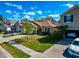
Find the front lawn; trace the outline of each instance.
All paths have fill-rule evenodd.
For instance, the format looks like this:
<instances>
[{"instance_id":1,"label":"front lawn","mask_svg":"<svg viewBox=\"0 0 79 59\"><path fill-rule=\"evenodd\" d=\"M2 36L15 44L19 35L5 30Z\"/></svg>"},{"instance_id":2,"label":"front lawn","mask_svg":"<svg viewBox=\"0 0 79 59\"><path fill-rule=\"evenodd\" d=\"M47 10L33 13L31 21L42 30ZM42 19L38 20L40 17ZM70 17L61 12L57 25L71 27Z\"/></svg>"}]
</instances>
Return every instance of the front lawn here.
<instances>
[{"instance_id":1,"label":"front lawn","mask_svg":"<svg viewBox=\"0 0 79 59\"><path fill-rule=\"evenodd\" d=\"M16 42L30 48L38 52L42 52L49 48L50 47L59 40L53 40L51 36L47 36L46 34L46 36L36 35L32 35L30 36L19 39L13 40Z\"/></svg>"},{"instance_id":2,"label":"front lawn","mask_svg":"<svg viewBox=\"0 0 79 59\"><path fill-rule=\"evenodd\" d=\"M7 43L3 43L1 44L0 44L3 48L7 50L13 57L18 58L26 58L31 57L29 55L16 48Z\"/></svg>"}]
</instances>

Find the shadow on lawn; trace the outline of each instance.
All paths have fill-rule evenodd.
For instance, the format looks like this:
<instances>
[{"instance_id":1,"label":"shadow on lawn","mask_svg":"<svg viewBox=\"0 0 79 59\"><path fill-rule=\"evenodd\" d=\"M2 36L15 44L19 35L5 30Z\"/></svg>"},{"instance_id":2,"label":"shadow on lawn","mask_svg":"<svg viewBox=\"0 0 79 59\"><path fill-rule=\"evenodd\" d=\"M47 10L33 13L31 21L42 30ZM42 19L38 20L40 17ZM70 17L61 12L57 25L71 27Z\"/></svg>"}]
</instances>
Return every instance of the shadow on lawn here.
<instances>
[{"instance_id":1,"label":"shadow on lawn","mask_svg":"<svg viewBox=\"0 0 79 59\"><path fill-rule=\"evenodd\" d=\"M57 42L59 40L53 40L53 37L52 37L48 35L49 36L46 36L37 40L41 43L48 43L53 44Z\"/></svg>"},{"instance_id":2,"label":"shadow on lawn","mask_svg":"<svg viewBox=\"0 0 79 59\"><path fill-rule=\"evenodd\" d=\"M69 38L57 39L59 40L52 39L54 38L50 36L46 36L46 37L38 39L39 42L42 43L49 43L54 44L54 43L62 45L66 45L66 46L70 44L72 44L70 43L74 40L70 38Z\"/></svg>"}]
</instances>

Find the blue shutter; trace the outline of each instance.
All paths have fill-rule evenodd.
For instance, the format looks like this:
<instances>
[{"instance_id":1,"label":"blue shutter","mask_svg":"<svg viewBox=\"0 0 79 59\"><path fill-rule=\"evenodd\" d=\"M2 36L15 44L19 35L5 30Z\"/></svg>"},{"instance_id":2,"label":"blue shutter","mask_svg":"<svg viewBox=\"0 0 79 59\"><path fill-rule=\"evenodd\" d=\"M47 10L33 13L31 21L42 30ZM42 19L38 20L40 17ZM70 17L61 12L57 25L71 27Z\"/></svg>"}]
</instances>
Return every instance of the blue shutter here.
<instances>
[{"instance_id":1,"label":"blue shutter","mask_svg":"<svg viewBox=\"0 0 79 59\"><path fill-rule=\"evenodd\" d=\"M71 22L73 22L73 15L71 15Z\"/></svg>"},{"instance_id":2,"label":"blue shutter","mask_svg":"<svg viewBox=\"0 0 79 59\"><path fill-rule=\"evenodd\" d=\"M66 22L66 16L64 16L64 22Z\"/></svg>"}]
</instances>

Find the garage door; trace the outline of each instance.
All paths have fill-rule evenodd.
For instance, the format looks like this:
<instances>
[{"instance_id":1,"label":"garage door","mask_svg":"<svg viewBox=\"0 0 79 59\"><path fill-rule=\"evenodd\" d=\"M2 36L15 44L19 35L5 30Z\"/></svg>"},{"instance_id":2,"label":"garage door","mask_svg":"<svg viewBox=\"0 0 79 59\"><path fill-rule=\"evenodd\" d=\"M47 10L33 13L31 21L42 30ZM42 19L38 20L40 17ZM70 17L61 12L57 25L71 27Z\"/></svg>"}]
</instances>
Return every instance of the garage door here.
<instances>
[{"instance_id":1,"label":"garage door","mask_svg":"<svg viewBox=\"0 0 79 59\"><path fill-rule=\"evenodd\" d=\"M68 31L65 33L65 37L70 38L74 38L78 37L77 31Z\"/></svg>"}]
</instances>

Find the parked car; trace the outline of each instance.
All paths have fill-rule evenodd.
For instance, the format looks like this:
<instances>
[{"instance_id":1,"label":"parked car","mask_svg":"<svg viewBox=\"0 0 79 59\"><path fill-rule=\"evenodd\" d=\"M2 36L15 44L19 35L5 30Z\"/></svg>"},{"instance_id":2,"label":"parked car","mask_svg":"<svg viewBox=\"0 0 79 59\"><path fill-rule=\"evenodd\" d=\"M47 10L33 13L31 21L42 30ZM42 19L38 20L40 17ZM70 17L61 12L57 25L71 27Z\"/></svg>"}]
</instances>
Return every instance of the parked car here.
<instances>
[{"instance_id":1,"label":"parked car","mask_svg":"<svg viewBox=\"0 0 79 59\"><path fill-rule=\"evenodd\" d=\"M75 38L69 46L68 49L68 53L72 56L79 57L79 38L76 38L76 40Z\"/></svg>"}]
</instances>

